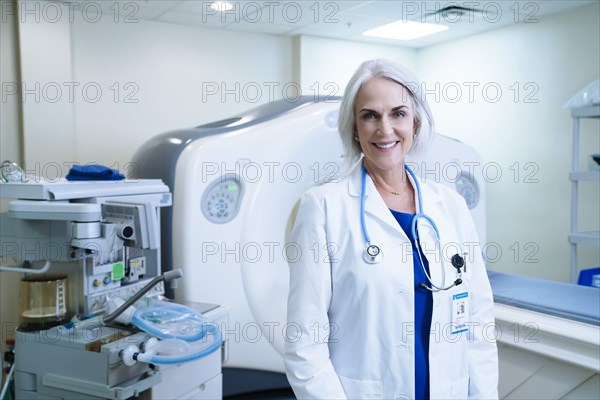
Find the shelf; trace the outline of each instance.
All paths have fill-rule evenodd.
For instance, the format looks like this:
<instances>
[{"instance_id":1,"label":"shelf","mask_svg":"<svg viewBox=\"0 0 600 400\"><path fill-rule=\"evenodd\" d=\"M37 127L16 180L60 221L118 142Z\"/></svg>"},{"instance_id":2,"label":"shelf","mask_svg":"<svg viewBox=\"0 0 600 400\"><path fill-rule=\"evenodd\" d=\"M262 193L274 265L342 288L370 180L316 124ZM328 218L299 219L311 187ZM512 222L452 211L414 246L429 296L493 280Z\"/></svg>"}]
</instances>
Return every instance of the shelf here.
<instances>
[{"instance_id":1,"label":"shelf","mask_svg":"<svg viewBox=\"0 0 600 400\"><path fill-rule=\"evenodd\" d=\"M580 232L578 228L579 211L578 208L579 187L578 182L600 182L600 171L579 171L580 159L580 120L586 118L600 118L600 104L591 106L575 108L571 109L572 123L572 167L569 176L571 183L571 222L570 229L571 233L567 236L570 244L570 279L572 283L577 283L578 270L577 253L579 245L588 245L600 247L600 231L584 232Z\"/></svg>"},{"instance_id":2,"label":"shelf","mask_svg":"<svg viewBox=\"0 0 600 400\"><path fill-rule=\"evenodd\" d=\"M600 171L588 171L586 172L580 172L570 173L569 177L571 181L600 181Z\"/></svg>"},{"instance_id":3,"label":"shelf","mask_svg":"<svg viewBox=\"0 0 600 400\"><path fill-rule=\"evenodd\" d=\"M593 106L575 108L571 109L571 116L574 118L600 118L600 105L597 105Z\"/></svg>"},{"instance_id":4,"label":"shelf","mask_svg":"<svg viewBox=\"0 0 600 400\"><path fill-rule=\"evenodd\" d=\"M569 235L569 242L574 244L593 245L600 245L600 231L592 231L590 232L583 232L573 233Z\"/></svg>"}]
</instances>

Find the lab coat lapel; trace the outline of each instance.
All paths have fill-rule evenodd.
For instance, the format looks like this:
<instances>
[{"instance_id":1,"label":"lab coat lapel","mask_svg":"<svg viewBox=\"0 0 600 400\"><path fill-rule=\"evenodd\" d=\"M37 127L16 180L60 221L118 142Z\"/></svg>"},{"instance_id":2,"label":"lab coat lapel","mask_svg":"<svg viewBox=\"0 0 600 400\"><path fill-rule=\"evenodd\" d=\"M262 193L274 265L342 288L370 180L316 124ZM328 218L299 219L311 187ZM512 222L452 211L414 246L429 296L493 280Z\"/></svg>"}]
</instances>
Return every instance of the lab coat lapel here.
<instances>
[{"instance_id":1,"label":"lab coat lapel","mask_svg":"<svg viewBox=\"0 0 600 400\"><path fill-rule=\"evenodd\" d=\"M442 242L438 244L435 232L430 223L423 218L419 218L417 225L419 240L423 253L428 260L430 276L434 284L439 286L442 281L442 271L440 255L443 254L439 246L443 246ZM421 179L420 184L423 210L417 210L418 213L423 213L430 217L435 223L443 238L443 232L445 227L444 222L440 217L437 212L439 208L439 203L442 199L440 195L434 191L429 185L425 185ZM418 208L418 197L414 198ZM415 183L410 180L415 188Z\"/></svg>"}]
</instances>

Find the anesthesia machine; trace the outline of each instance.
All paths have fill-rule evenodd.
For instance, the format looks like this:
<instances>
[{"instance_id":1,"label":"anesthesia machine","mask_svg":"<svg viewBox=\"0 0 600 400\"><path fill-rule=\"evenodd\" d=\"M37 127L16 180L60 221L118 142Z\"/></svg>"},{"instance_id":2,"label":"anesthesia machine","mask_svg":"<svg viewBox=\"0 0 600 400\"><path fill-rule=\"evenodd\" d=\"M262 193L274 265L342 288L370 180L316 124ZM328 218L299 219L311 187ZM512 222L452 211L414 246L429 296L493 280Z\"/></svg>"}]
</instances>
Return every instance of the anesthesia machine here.
<instances>
[{"instance_id":1,"label":"anesthesia machine","mask_svg":"<svg viewBox=\"0 0 600 400\"><path fill-rule=\"evenodd\" d=\"M205 398L221 398L221 326L225 326L226 312L224 308L205 304L180 305L164 300L165 283L182 276L180 269L161 270L160 210L171 206L172 198L168 187L159 180L87 181L71 182L61 178L52 182L26 175L15 164L3 163L0 196L10 199L7 212L1 215L1 270L22 274L19 293L19 320L15 335L15 360L10 375L14 377L16 399L107 399L184 397ZM182 382L178 377L183 372L195 379Z\"/></svg>"},{"instance_id":2,"label":"anesthesia machine","mask_svg":"<svg viewBox=\"0 0 600 400\"><path fill-rule=\"evenodd\" d=\"M320 100L307 95L296 102L278 101L264 105L237 116L191 129L174 131L154 137L140 148L133 159L141 178L161 178L173 191L173 208L163 213L163 264L181 266L187 278L176 289L175 298L179 301L206 301L229 306L229 327L222 335L227 339L228 356L223 371L225 395L288 388L282 356L286 325L286 312L289 272L287 262L301 251L288 242L297 200L310 186L329 181L343 173L343 151L337 132L338 98ZM456 189L466 200L476 224L481 240L485 242L485 187L483 183L481 159L473 149L455 140L438 135L429 150L407 160L413 171L423 180L435 180ZM314 248L315 256L325 257L327 248Z\"/></svg>"}]
</instances>

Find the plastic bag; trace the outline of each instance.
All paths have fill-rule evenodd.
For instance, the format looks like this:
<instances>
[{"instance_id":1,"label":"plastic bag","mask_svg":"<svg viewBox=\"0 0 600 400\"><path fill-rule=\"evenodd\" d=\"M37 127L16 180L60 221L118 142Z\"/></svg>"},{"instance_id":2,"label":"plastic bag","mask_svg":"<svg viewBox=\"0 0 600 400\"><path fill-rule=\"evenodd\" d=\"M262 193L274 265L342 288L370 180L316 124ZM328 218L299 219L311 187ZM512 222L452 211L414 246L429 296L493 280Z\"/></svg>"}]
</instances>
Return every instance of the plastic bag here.
<instances>
[{"instance_id":1,"label":"plastic bag","mask_svg":"<svg viewBox=\"0 0 600 400\"><path fill-rule=\"evenodd\" d=\"M140 329L152 335L162 339L180 339L189 342L197 341L205 337L210 326L206 319L193 309L184 305L160 301L162 302L156 302L149 306L138 308L133 314L131 318L131 322Z\"/></svg>"}]
</instances>

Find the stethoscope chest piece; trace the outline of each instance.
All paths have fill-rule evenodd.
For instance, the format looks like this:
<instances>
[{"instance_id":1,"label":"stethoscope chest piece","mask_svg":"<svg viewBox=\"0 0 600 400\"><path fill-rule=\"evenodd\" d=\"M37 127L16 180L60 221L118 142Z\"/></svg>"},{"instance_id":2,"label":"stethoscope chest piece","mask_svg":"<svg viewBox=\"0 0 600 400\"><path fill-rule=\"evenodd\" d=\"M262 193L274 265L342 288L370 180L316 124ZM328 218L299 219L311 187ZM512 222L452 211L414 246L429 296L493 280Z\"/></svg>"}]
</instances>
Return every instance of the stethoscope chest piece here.
<instances>
[{"instance_id":1,"label":"stethoscope chest piece","mask_svg":"<svg viewBox=\"0 0 600 400\"><path fill-rule=\"evenodd\" d=\"M381 250L378 246L374 245L368 245L363 254L363 257L364 261L370 264L374 264L378 263L382 260L383 254Z\"/></svg>"}]
</instances>

